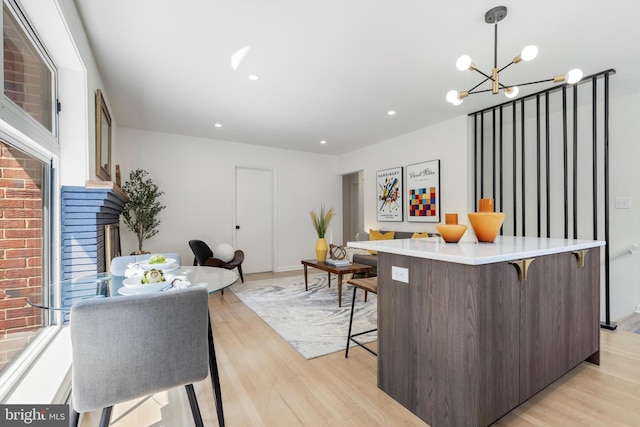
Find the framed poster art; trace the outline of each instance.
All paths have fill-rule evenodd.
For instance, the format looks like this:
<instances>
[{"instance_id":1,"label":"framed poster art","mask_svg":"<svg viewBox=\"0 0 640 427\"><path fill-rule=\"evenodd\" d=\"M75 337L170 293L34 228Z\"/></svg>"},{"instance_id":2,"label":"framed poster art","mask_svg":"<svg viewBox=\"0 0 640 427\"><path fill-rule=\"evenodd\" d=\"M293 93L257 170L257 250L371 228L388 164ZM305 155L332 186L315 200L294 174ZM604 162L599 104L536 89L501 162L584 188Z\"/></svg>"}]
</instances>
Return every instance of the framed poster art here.
<instances>
[{"instance_id":1,"label":"framed poster art","mask_svg":"<svg viewBox=\"0 0 640 427\"><path fill-rule=\"evenodd\" d=\"M440 188L439 159L426 162L406 166L406 172L407 218L408 222L440 222Z\"/></svg>"},{"instance_id":2,"label":"framed poster art","mask_svg":"<svg viewBox=\"0 0 640 427\"><path fill-rule=\"evenodd\" d=\"M378 171L376 175L376 179L377 183L376 187L377 207L377 221L402 222L403 220L403 167L394 168Z\"/></svg>"}]
</instances>

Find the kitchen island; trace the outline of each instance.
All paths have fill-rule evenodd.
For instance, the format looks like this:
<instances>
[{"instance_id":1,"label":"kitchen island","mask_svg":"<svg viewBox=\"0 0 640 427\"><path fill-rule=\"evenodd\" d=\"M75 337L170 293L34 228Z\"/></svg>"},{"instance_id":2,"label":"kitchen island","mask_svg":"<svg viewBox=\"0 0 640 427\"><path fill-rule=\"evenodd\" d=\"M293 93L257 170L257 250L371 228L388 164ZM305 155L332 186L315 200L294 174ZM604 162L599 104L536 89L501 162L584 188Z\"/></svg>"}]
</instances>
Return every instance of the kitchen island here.
<instances>
[{"instance_id":1,"label":"kitchen island","mask_svg":"<svg viewBox=\"0 0 640 427\"><path fill-rule=\"evenodd\" d=\"M387 393L433 427L448 426L484 426L489 425L584 361L599 364L600 248L605 242L597 241L499 236L494 243L461 242L454 245L437 238L349 242L351 247L378 251L378 386Z\"/></svg>"}]
</instances>

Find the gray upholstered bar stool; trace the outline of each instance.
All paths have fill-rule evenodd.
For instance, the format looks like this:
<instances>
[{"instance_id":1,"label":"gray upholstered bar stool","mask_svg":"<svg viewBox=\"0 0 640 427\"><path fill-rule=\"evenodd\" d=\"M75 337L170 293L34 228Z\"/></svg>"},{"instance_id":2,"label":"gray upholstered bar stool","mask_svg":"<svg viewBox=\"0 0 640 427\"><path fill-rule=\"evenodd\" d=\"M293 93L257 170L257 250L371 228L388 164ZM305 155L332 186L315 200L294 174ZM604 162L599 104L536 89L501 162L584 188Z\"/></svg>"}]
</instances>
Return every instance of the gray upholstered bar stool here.
<instances>
[{"instance_id":1,"label":"gray upholstered bar stool","mask_svg":"<svg viewBox=\"0 0 640 427\"><path fill-rule=\"evenodd\" d=\"M365 291L365 302L367 293L369 292L377 294L378 285L377 284L377 277L373 277L369 278L365 278L351 279L346 282L354 287L353 294L350 317L347 342L345 354L346 359L348 356L350 342L352 341L377 357L377 353L365 345L354 338L371 332L377 331L377 328L352 334L352 328L356 294L358 288L359 288Z\"/></svg>"}]
</instances>

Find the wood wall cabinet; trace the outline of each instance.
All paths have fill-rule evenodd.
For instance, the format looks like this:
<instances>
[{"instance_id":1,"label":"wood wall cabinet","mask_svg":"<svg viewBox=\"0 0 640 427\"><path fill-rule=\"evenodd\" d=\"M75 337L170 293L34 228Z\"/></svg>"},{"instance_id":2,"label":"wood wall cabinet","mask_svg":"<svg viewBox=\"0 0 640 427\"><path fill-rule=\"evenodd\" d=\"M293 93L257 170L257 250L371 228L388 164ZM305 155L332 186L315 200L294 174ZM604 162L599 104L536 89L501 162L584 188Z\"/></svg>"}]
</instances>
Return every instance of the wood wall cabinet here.
<instances>
[{"instance_id":1,"label":"wood wall cabinet","mask_svg":"<svg viewBox=\"0 0 640 427\"><path fill-rule=\"evenodd\" d=\"M580 267L572 251L535 257L529 268L526 280L519 280L517 268L508 261L481 265L472 265L387 253L378 253L378 386L433 427L448 426L485 426L492 423L585 360L599 364L599 247L586 252L584 267ZM391 279L392 265L409 269L409 283L398 282Z\"/></svg>"}]
</instances>

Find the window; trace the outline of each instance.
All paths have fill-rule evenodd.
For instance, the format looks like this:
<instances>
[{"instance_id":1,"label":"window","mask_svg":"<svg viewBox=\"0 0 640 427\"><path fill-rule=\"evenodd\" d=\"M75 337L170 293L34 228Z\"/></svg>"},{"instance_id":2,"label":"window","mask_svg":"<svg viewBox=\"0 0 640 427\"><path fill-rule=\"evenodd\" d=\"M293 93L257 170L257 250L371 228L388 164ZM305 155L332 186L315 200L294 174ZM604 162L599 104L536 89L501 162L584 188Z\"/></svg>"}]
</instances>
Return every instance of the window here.
<instances>
[{"instance_id":1,"label":"window","mask_svg":"<svg viewBox=\"0 0 640 427\"><path fill-rule=\"evenodd\" d=\"M52 215L50 207L55 196L52 185L52 163L58 156L58 146L55 134L57 125L56 92L56 70L15 0L4 0L2 17L3 37L3 66L4 96L0 96L0 397L18 381L48 341L49 334L43 333L56 317L28 304L27 300L36 304L48 303L51 269Z\"/></svg>"},{"instance_id":2,"label":"window","mask_svg":"<svg viewBox=\"0 0 640 427\"><path fill-rule=\"evenodd\" d=\"M3 45L4 63L4 94L8 98L25 112L48 130L53 133L54 112L53 85L53 73L52 69L32 39L25 31L5 2L3 9L3 31L4 41Z\"/></svg>"},{"instance_id":3,"label":"window","mask_svg":"<svg viewBox=\"0 0 640 427\"><path fill-rule=\"evenodd\" d=\"M27 298L38 305L42 303L46 281L43 266L48 264L43 261L43 224L47 223L43 215L46 191L47 165L41 161L12 147L0 139L0 373L36 336L43 326L43 311L26 304Z\"/></svg>"}]
</instances>

